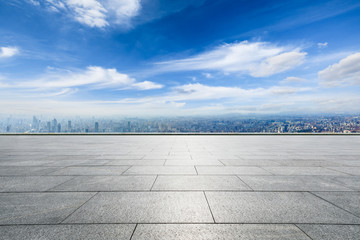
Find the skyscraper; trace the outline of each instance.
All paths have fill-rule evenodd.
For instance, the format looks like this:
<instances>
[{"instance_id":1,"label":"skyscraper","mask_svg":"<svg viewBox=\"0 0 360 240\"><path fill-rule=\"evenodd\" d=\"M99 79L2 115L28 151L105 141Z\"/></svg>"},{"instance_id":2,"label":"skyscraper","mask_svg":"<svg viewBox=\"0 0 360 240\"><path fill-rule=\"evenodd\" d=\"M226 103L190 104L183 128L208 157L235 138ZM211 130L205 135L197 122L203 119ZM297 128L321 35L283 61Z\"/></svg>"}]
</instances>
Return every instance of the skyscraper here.
<instances>
[{"instance_id":1,"label":"skyscraper","mask_svg":"<svg viewBox=\"0 0 360 240\"><path fill-rule=\"evenodd\" d=\"M52 132L56 132L57 128L57 121L54 117L53 121L52 130Z\"/></svg>"},{"instance_id":2,"label":"skyscraper","mask_svg":"<svg viewBox=\"0 0 360 240\"><path fill-rule=\"evenodd\" d=\"M70 120L68 122L68 128L67 126L68 130L67 128L68 132L70 132L72 131L72 124Z\"/></svg>"},{"instance_id":3,"label":"skyscraper","mask_svg":"<svg viewBox=\"0 0 360 240\"><path fill-rule=\"evenodd\" d=\"M95 122L95 132L99 132L99 126L98 122Z\"/></svg>"}]
</instances>

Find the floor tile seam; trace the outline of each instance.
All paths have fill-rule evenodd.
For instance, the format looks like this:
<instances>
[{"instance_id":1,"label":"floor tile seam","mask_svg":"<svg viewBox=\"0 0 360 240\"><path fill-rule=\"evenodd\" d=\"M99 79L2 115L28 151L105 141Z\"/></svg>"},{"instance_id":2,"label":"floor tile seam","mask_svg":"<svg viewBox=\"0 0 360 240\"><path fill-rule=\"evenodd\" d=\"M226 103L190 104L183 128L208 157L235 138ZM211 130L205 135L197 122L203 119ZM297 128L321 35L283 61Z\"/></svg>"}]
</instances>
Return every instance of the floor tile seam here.
<instances>
[{"instance_id":1,"label":"floor tile seam","mask_svg":"<svg viewBox=\"0 0 360 240\"><path fill-rule=\"evenodd\" d=\"M138 224L137 222L136 224L129 239L130 240L132 240L133 237L137 228Z\"/></svg>"},{"instance_id":2,"label":"floor tile seam","mask_svg":"<svg viewBox=\"0 0 360 240\"><path fill-rule=\"evenodd\" d=\"M275 225L273 226L280 225L287 225L291 226L300 225L308 225L339 226L360 226L360 224L356 223L291 223L287 222L283 223L279 222L280 223L268 222L270 223L254 222L136 222L138 223L130 222L99 222L95 223L93 222L89 223L83 222L85 223L77 222L75 223L37 223L5 224L0 224L0 227L13 226L52 226L83 225L136 225L134 224L143 225Z\"/></svg>"},{"instance_id":3,"label":"floor tile seam","mask_svg":"<svg viewBox=\"0 0 360 240\"><path fill-rule=\"evenodd\" d=\"M247 183L237 175L235 176L250 189L253 191L255 190Z\"/></svg>"},{"instance_id":4,"label":"floor tile seam","mask_svg":"<svg viewBox=\"0 0 360 240\"><path fill-rule=\"evenodd\" d=\"M229 166L227 165L222 161L223 160L217 159L215 160L219 161L223 166ZM228 165L230 166L232 165Z\"/></svg>"},{"instance_id":5,"label":"floor tile seam","mask_svg":"<svg viewBox=\"0 0 360 240\"><path fill-rule=\"evenodd\" d=\"M203 193L203 194L205 198L208 208L212 217L214 223L216 223L214 215L211 208L205 192L204 190Z\"/></svg>"},{"instance_id":6,"label":"floor tile seam","mask_svg":"<svg viewBox=\"0 0 360 240\"><path fill-rule=\"evenodd\" d=\"M342 170L333 169L330 167L322 167L325 168L329 170L341 173L346 174L346 176L352 176L357 177L355 176L360 176L360 175L352 174L341 171Z\"/></svg>"},{"instance_id":7,"label":"floor tile seam","mask_svg":"<svg viewBox=\"0 0 360 240\"><path fill-rule=\"evenodd\" d=\"M324 198L315 194L315 193L310 191L309 193L318 198L338 208L354 216L360 220L360 216L358 216L350 211L343 208L344 207L339 206Z\"/></svg>"},{"instance_id":8,"label":"floor tile seam","mask_svg":"<svg viewBox=\"0 0 360 240\"><path fill-rule=\"evenodd\" d=\"M76 178L78 178L78 176L74 176L72 177L68 180L55 186L48 189L43 192L51 192L53 189L58 187L71 181L75 179Z\"/></svg>"},{"instance_id":9,"label":"floor tile seam","mask_svg":"<svg viewBox=\"0 0 360 240\"><path fill-rule=\"evenodd\" d=\"M153 182L151 187L149 191L152 191L155 184L157 180L159 175L156 175L154 182Z\"/></svg>"},{"instance_id":10,"label":"floor tile seam","mask_svg":"<svg viewBox=\"0 0 360 240\"><path fill-rule=\"evenodd\" d=\"M120 174L121 175L126 175L126 173L129 169L133 167L133 165L130 165L127 169Z\"/></svg>"},{"instance_id":11,"label":"floor tile seam","mask_svg":"<svg viewBox=\"0 0 360 240\"><path fill-rule=\"evenodd\" d=\"M298 226L298 224L294 224L294 225L298 230L299 228L299 232L300 231L307 236L310 240L315 240L309 236L303 229Z\"/></svg>"},{"instance_id":12,"label":"floor tile seam","mask_svg":"<svg viewBox=\"0 0 360 240\"><path fill-rule=\"evenodd\" d=\"M132 189L128 190L54 190L48 191L50 190L42 191L14 191L0 192L0 196L2 194L7 194L22 193L26 194L35 193L92 193L97 192L102 193L100 192L109 193L119 193L123 192L127 193L132 192L138 192L136 193L142 192L146 193L147 192L182 192L186 193L193 192L204 192L202 191L211 192L222 192L226 193L230 192L239 193L280 193L278 194L287 193L299 193L310 192L308 191L281 191L259 190L261 191L255 190L236 190L232 189L226 190L215 190L207 189L187 190L165 189L166 190L159 189L145 190L141 190ZM345 193L354 192L359 192L357 191L315 191L318 192L330 192L328 193L337 192L341 192Z\"/></svg>"},{"instance_id":13,"label":"floor tile seam","mask_svg":"<svg viewBox=\"0 0 360 240\"><path fill-rule=\"evenodd\" d=\"M60 223L60 224L67 220L70 216L71 216L78 210L88 202L92 199L98 194L100 193L98 192L97 192L82 204L78 207L72 212L63 219Z\"/></svg>"}]
</instances>

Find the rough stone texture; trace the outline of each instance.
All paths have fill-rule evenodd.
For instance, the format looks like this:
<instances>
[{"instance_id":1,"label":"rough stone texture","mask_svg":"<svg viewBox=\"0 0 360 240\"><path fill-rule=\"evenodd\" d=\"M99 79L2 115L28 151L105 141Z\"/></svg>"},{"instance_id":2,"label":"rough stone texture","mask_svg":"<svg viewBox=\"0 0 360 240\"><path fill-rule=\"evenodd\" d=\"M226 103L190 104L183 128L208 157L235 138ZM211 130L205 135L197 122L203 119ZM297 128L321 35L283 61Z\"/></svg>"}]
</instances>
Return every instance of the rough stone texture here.
<instances>
[{"instance_id":1,"label":"rough stone texture","mask_svg":"<svg viewBox=\"0 0 360 240\"><path fill-rule=\"evenodd\" d=\"M84 205L68 218L65 222L70 223L160 223L173 222L180 223L202 222L206 223L213 222L206 200L202 192L193 193L165 192L126 192L122 193L100 193Z\"/></svg>"},{"instance_id":2,"label":"rough stone texture","mask_svg":"<svg viewBox=\"0 0 360 240\"><path fill-rule=\"evenodd\" d=\"M135 227L135 224L103 224L99 225L94 224L90 225L42 225L20 226L0 226L0 240L40 240L68 240L70 239L75 240L101 240L130 239L132 233Z\"/></svg>"},{"instance_id":3,"label":"rough stone texture","mask_svg":"<svg viewBox=\"0 0 360 240\"><path fill-rule=\"evenodd\" d=\"M358 240L360 224L359 196L360 186L360 136L237 136L233 135L211 136L166 135L162 136L117 136L113 135L101 136L0 136L0 239L122 239L126 240L135 239L217 239L314 240Z\"/></svg>"},{"instance_id":4,"label":"rough stone texture","mask_svg":"<svg viewBox=\"0 0 360 240\"><path fill-rule=\"evenodd\" d=\"M297 226L301 229L309 236L314 240L358 240L360 235L360 225L322 225L304 224L300 224Z\"/></svg>"},{"instance_id":5,"label":"rough stone texture","mask_svg":"<svg viewBox=\"0 0 360 240\"><path fill-rule=\"evenodd\" d=\"M209 192L205 193L216 222L221 223L306 223L327 223L350 224L360 224L360 218L356 217L345 211L327 202L321 200L309 193L297 192Z\"/></svg>"},{"instance_id":6,"label":"rough stone texture","mask_svg":"<svg viewBox=\"0 0 360 240\"><path fill-rule=\"evenodd\" d=\"M293 225L272 225L248 224L244 225L238 224L193 224L189 225L185 224L145 224L147 225L140 224L137 228L132 240L167 240L171 239L182 240L192 240L190 239L205 240L213 239L220 240L259 240L257 239L266 240L312 240L306 236L306 235Z\"/></svg>"}]
</instances>

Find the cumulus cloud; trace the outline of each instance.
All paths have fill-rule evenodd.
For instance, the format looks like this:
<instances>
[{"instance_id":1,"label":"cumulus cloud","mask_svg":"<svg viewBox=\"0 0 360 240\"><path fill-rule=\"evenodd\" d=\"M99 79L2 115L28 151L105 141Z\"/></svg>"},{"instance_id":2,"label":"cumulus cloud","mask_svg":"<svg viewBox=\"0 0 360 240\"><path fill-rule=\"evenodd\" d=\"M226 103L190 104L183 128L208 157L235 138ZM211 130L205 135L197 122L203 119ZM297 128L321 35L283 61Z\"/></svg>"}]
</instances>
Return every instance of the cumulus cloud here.
<instances>
[{"instance_id":1,"label":"cumulus cloud","mask_svg":"<svg viewBox=\"0 0 360 240\"><path fill-rule=\"evenodd\" d=\"M149 81L137 82L136 79L130 77L126 74L120 73L115 69L107 69L97 66L90 66L83 70L74 72L72 71L58 71L53 73L49 73L42 77L31 81L21 82L7 85L11 88L34 89L67 89L81 87L92 89L136 89L141 90L158 89L163 87L163 85L154 83Z\"/></svg>"},{"instance_id":2,"label":"cumulus cloud","mask_svg":"<svg viewBox=\"0 0 360 240\"><path fill-rule=\"evenodd\" d=\"M360 52L348 56L337 63L329 66L325 69L319 72L318 71L318 76L322 84L326 86L350 85L360 85Z\"/></svg>"},{"instance_id":3,"label":"cumulus cloud","mask_svg":"<svg viewBox=\"0 0 360 240\"><path fill-rule=\"evenodd\" d=\"M141 4L140 0L43 0L41 1L29 0L30 3L36 6L42 6L53 12L64 13L68 15L78 22L82 24L90 27L103 28L110 25L112 23L117 24L123 27L131 27L131 19L139 14L141 8Z\"/></svg>"},{"instance_id":4,"label":"cumulus cloud","mask_svg":"<svg viewBox=\"0 0 360 240\"><path fill-rule=\"evenodd\" d=\"M0 58L7 58L12 57L20 53L19 49L16 47L0 47Z\"/></svg>"},{"instance_id":5,"label":"cumulus cloud","mask_svg":"<svg viewBox=\"0 0 360 240\"><path fill-rule=\"evenodd\" d=\"M307 53L297 49L286 47L281 47L265 42L254 42L242 41L244 42L229 44L225 44L214 49L188 58L161 62L157 63L157 64L161 71L176 71L199 70L215 70L222 71L226 73L233 72L248 74L254 77L264 77L283 72L300 65L304 62Z\"/></svg>"}]
</instances>

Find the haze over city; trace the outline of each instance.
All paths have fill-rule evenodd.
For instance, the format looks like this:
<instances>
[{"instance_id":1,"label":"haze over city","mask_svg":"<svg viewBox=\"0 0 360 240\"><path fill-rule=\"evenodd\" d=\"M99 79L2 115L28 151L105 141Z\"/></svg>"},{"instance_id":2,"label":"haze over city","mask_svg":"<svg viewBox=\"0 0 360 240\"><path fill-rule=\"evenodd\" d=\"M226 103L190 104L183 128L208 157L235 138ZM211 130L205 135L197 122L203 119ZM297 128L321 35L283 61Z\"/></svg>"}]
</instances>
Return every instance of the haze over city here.
<instances>
[{"instance_id":1,"label":"haze over city","mask_svg":"<svg viewBox=\"0 0 360 240\"><path fill-rule=\"evenodd\" d=\"M358 114L360 109L359 85L360 81L360 1L323 0L319 1L285 1L187 0L177 1L149 0L90 0L86 1L68 0L12 0L0 2L0 115L5 118L11 115L29 116L30 122L33 115L65 116L123 116L136 117L217 115L233 113L240 114L289 114L336 113Z\"/></svg>"}]
</instances>

